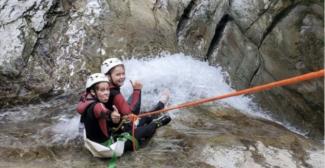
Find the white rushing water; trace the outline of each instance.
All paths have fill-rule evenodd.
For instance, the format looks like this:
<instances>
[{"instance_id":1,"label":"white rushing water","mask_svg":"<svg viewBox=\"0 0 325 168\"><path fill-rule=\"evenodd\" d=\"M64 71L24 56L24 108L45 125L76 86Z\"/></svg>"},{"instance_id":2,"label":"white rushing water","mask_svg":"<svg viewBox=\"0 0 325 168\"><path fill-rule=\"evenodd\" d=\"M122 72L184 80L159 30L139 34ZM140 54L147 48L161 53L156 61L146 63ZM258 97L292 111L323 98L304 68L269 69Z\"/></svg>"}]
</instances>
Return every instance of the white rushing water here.
<instances>
[{"instance_id":1,"label":"white rushing water","mask_svg":"<svg viewBox=\"0 0 325 168\"><path fill-rule=\"evenodd\" d=\"M138 80L143 83L142 96L142 104L144 107L155 104L159 98L159 93L166 88L170 90L171 94L169 105L174 105L203 98L205 98L217 96L236 91L226 83L224 79L227 74L223 73L220 67L211 66L206 62L199 61L183 54L163 54L161 57L144 60L139 60L135 59L125 60L126 76L126 81L121 90L126 97L132 93L132 87L129 80ZM270 119L270 117L260 110L256 104L252 102L251 98L244 96L239 96L235 97L229 98L218 101L219 103L233 107L248 115Z\"/></svg>"},{"instance_id":2,"label":"white rushing water","mask_svg":"<svg viewBox=\"0 0 325 168\"><path fill-rule=\"evenodd\" d=\"M227 78L227 73L222 71L221 67L211 66L206 62L194 59L190 56L180 53L176 54L162 53L159 57L140 59L130 59L124 60L126 71L126 81L122 87L122 92L126 98L132 93L132 87L129 80L137 80L141 81L143 85L142 94L142 109L147 110L159 101L159 93L166 88L170 90L171 94L171 98L168 105L174 105L203 98L205 98L217 96L236 91L225 82L225 78ZM257 104L252 101L251 95L246 96L238 96L216 101L218 103L236 108L241 112L247 115L270 120L284 126L294 132L305 136L307 132L298 129L285 122L280 122L276 120L272 119L269 112L263 111Z\"/></svg>"}]
</instances>

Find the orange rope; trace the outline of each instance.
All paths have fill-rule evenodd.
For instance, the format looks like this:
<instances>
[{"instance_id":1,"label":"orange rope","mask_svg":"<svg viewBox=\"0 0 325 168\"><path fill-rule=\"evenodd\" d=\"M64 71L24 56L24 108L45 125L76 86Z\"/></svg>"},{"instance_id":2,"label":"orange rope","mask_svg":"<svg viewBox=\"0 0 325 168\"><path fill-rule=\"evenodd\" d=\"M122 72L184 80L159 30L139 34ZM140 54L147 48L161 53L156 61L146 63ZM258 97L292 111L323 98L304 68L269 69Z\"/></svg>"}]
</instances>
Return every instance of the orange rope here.
<instances>
[{"instance_id":1,"label":"orange rope","mask_svg":"<svg viewBox=\"0 0 325 168\"><path fill-rule=\"evenodd\" d=\"M135 138L135 124L133 120L132 122L132 138L133 136L132 141L133 151L135 152L136 151Z\"/></svg>"},{"instance_id":2,"label":"orange rope","mask_svg":"<svg viewBox=\"0 0 325 168\"><path fill-rule=\"evenodd\" d=\"M132 114L130 114L129 116L128 114L128 118L131 122L132 126L132 143L133 151L136 151L136 147L135 140L136 142L135 135L135 126L136 128L135 123L137 121L138 117L136 115Z\"/></svg>"},{"instance_id":3,"label":"orange rope","mask_svg":"<svg viewBox=\"0 0 325 168\"><path fill-rule=\"evenodd\" d=\"M196 106L204 103L213 101L226 98L245 94L249 94L271 89L275 87L283 86L288 85L295 84L303 81L324 77L324 69L318 71L305 74L290 78L278 81L273 82L268 84L261 85L246 89L226 94L219 96L208 98L206 98L194 101L184 103L174 106L163 109L157 111L144 113L138 115L138 117L142 117L162 113L173 110L178 109L180 109L188 107Z\"/></svg>"}]
</instances>

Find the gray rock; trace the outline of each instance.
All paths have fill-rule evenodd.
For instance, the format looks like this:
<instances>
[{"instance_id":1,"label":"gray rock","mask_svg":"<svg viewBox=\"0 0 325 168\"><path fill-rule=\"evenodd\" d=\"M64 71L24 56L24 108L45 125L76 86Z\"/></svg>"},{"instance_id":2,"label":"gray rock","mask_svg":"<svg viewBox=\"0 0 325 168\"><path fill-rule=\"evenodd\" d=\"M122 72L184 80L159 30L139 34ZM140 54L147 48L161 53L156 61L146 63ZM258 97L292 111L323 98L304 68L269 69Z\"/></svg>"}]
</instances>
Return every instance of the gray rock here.
<instances>
[{"instance_id":1,"label":"gray rock","mask_svg":"<svg viewBox=\"0 0 325 168\"><path fill-rule=\"evenodd\" d=\"M201 58L205 59L205 57L208 53L210 43L213 43L213 39L218 36L215 32L217 25L227 13L225 11L229 8L227 0L218 1L202 0L200 1L191 1L185 10L180 19L178 23L177 32L177 42L179 46L184 50L182 51L188 52L192 55Z\"/></svg>"},{"instance_id":2,"label":"gray rock","mask_svg":"<svg viewBox=\"0 0 325 168\"><path fill-rule=\"evenodd\" d=\"M237 24L238 23L239 24L241 29L245 30L249 29L251 25L255 23L259 18L264 13L277 1L275 0L266 1L256 0L232 0L231 3L230 12Z\"/></svg>"},{"instance_id":3,"label":"gray rock","mask_svg":"<svg viewBox=\"0 0 325 168\"><path fill-rule=\"evenodd\" d=\"M279 80L309 72L318 70L322 68L324 60L323 55L324 46L323 39L323 20L321 15L310 11L313 6L298 5L280 22L274 28L267 36L262 44L260 49L263 60L263 66L255 77L252 84L254 85L271 82L275 80ZM269 94L258 94L258 97L262 99L261 104L270 109L279 119L291 121L295 125L301 125L312 135L322 137L324 129L323 120L324 122L324 81L321 79L299 84L271 90Z\"/></svg>"},{"instance_id":4,"label":"gray rock","mask_svg":"<svg viewBox=\"0 0 325 168\"><path fill-rule=\"evenodd\" d=\"M247 36L250 39L257 45L259 45L265 36L272 27L277 22L289 11L296 5L295 1L280 0L262 1L256 0L252 1L242 0L234 0L231 4L231 14L238 24L242 30Z\"/></svg>"},{"instance_id":5,"label":"gray rock","mask_svg":"<svg viewBox=\"0 0 325 168\"><path fill-rule=\"evenodd\" d=\"M37 39L37 35L34 31L40 31L44 26L46 24L45 15L52 5L52 0L44 1L38 0L30 0L22 2L18 1L5 1L0 11L0 23L1 27L0 30L1 34L0 49L0 67L2 75L12 75L17 76L26 65L36 43Z\"/></svg>"},{"instance_id":6,"label":"gray rock","mask_svg":"<svg viewBox=\"0 0 325 168\"><path fill-rule=\"evenodd\" d=\"M1 3L0 14L0 74L2 83L0 85L0 93L6 95L3 97L4 101L0 104L8 104L7 100L11 101L20 102L19 98L25 87L24 82L21 76L29 62L30 57L32 56L38 39L38 32L44 28L47 23L46 14L54 4L52 0L38 0L18 1L15 0L11 1L5 1Z\"/></svg>"},{"instance_id":7,"label":"gray rock","mask_svg":"<svg viewBox=\"0 0 325 168\"><path fill-rule=\"evenodd\" d=\"M258 68L260 64L259 57L259 52L257 47L245 37L235 23L231 21L232 22L228 22L223 33L223 35L218 45L214 48L213 52L208 59L210 64L215 65L220 65L229 75L229 80L232 85L238 89L248 88L255 72Z\"/></svg>"},{"instance_id":8,"label":"gray rock","mask_svg":"<svg viewBox=\"0 0 325 168\"><path fill-rule=\"evenodd\" d=\"M36 40L35 35L26 25L26 20L20 19L15 22L5 25L1 26L0 31L1 36L0 47L1 48L0 53L0 66L1 74L9 76L17 76L26 64L29 56L31 52L25 53L24 49L28 43L31 44L35 44ZM28 41L29 38L32 41ZM24 58L24 56L27 57L28 58Z\"/></svg>"}]
</instances>

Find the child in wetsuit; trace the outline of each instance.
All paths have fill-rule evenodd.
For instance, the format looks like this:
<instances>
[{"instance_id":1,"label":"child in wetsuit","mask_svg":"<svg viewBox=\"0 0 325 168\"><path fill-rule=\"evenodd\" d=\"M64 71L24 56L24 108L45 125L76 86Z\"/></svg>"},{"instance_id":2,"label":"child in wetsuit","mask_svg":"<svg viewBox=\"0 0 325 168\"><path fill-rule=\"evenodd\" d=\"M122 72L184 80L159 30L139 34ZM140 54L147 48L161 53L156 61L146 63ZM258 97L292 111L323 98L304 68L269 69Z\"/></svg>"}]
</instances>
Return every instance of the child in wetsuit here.
<instances>
[{"instance_id":1,"label":"child in wetsuit","mask_svg":"<svg viewBox=\"0 0 325 168\"><path fill-rule=\"evenodd\" d=\"M105 74L111 82L110 83L110 93L111 91L110 98L108 104L114 104L117 108L122 114L127 115L132 113L135 114L140 114L141 98L141 93L142 85L139 81L135 81L131 83L133 88L133 92L129 99L129 103L127 102L126 101L120 91L120 87L124 84L125 78L125 71L124 64L117 58L109 58L104 61L101 66L101 73ZM151 110L149 111L154 111L159 110L164 108L169 98L169 93L166 89L163 94L156 106Z\"/></svg>"},{"instance_id":2,"label":"child in wetsuit","mask_svg":"<svg viewBox=\"0 0 325 168\"><path fill-rule=\"evenodd\" d=\"M126 101L120 91L120 87L124 84L125 78L125 70L124 65L120 59L116 58L109 58L104 61L101 66L101 72L107 76L110 81L110 98L107 104L109 106L115 105L119 112L123 115L136 114L136 115L140 113L141 99L141 93L142 85L139 81L135 81L131 83L133 88L133 93L129 99L129 103ZM159 110L164 108L169 98L169 92L165 90L159 101L151 111ZM153 116L149 117L142 118L139 122L138 127L143 125L150 124L154 119L159 116ZM156 120L160 121L164 125L170 122L171 118L167 115L163 115ZM147 132L154 132L153 129L148 129Z\"/></svg>"},{"instance_id":3,"label":"child in wetsuit","mask_svg":"<svg viewBox=\"0 0 325 168\"><path fill-rule=\"evenodd\" d=\"M106 143L111 137L115 138L125 132L131 134L131 126L127 124L124 125L123 128L117 130L113 129L120 124L122 115L114 105L106 104L109 100L110 96L110 90L108 78L104 74L96 73L89 76L86 83L86 93L82 97L77 107L77 110L82 116L80 121L84 123L86 132L86 137L90 140L102 144L108 144ZM165 125L170 122L170 119L166 118L159 119L154 121L149 117L144 118L139 121L146 124L139 124L135 131L135 138L139 141L145 140L152 137L158 127ZM125 144L124 151L132 150L132 140L127 140ZM114 110L110 110L106 107L108 106Z\"/></svg>"}]
</instances>

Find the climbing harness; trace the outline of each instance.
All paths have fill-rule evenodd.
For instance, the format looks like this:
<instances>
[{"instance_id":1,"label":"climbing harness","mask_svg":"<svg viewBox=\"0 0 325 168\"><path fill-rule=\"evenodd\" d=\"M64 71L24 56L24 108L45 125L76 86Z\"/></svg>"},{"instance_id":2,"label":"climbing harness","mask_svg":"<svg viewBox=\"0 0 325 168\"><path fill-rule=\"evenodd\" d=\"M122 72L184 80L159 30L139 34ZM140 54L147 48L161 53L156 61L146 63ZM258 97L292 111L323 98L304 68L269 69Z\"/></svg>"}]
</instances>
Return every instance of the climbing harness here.
<instances>
[{"instance_id":1,"label":"climbing harness","mask_svg":"<svg viewBox=\"0 0 325 168\"><path fill-rule=\"evenodd\" d=\"M125 132L115 137L115 139L112 135L108 140L102 143L101 144L90 140L86 137L86 132L84 129L84 137L85 147L91 152L94 157L103 158L111 158L108 163L108 168L112 168L116 167L116 163L117 157L122 155L124 151L125 142L128 140L132 141L134 144L136 150L139 146L139 145L137 141L134 137L130 135L130 133Z\"/></svg>"},{"instance_id":2,"label":"climbing harness","mask_svg":"<svg viewBox=\"0 0 325 168\"><path fill-rule=\"evenodd\" d=\"M112 142L108 147L107 145L109 144L107 141L105 145L92 141L86 137L86 132L84 129L84 145L91 153L94 157L103 158L108 158L113 156L114 153L116 156L120 156L122 155L124 151L124 147L125 141L122 141L122 139L118 139L115 141L109 141Z\"/></svg>"},{"instance_id":3,"label":"climbing harness","mask_svg":"<svg viewBox=\"0 0 325 168\"><path fill-rule=\"evenodd\" d=\"M116 132L121 129L124 124L128 122L127 119L122 119L122 120L117 127L112 127L112 131L113 133Z\"/></svg>"},{"instance_id":4,"label":"climbing harness","mask_svg":"<svg viewBox=\"0 0 325 168\"><path fill-rule=\"evenodd\" d=\"M135 143L138 149L138 143L136 139L134 141L134 139L129 133L125 132L117 136L116 141L121 141L126 142L128 140L133 141L131 142L135 141ZM108 163L107 167L110 168L115 168L116 166L117 157L114 151L113 150L113 154L111 158ZM114 139L112 135L106 142L105 142L101 144L109 148L110 149L111 149L111 145L114 143Z\"/></svg>"},{"instance_id":5,"label":"climbing harness","mask_svg":"<svg viewBox=\"0 0 325 168\"><path fill-rule=\"evenodd\" d=\"M132 137L134 138L130 139L132 141L133 151L137 151L136 150L138 147L138 143L134 135L135 131L135 127L136 128L139 121L139 119L136 115L132 114L131 114L127 116L129 118L123 118L122 120L117 127L113 127L112 130L113 133L116 132L122 128L123 130L123 125L127 124L131 124L132 130L131 128L132 132Z\"/></svg>"}]
</instances>

